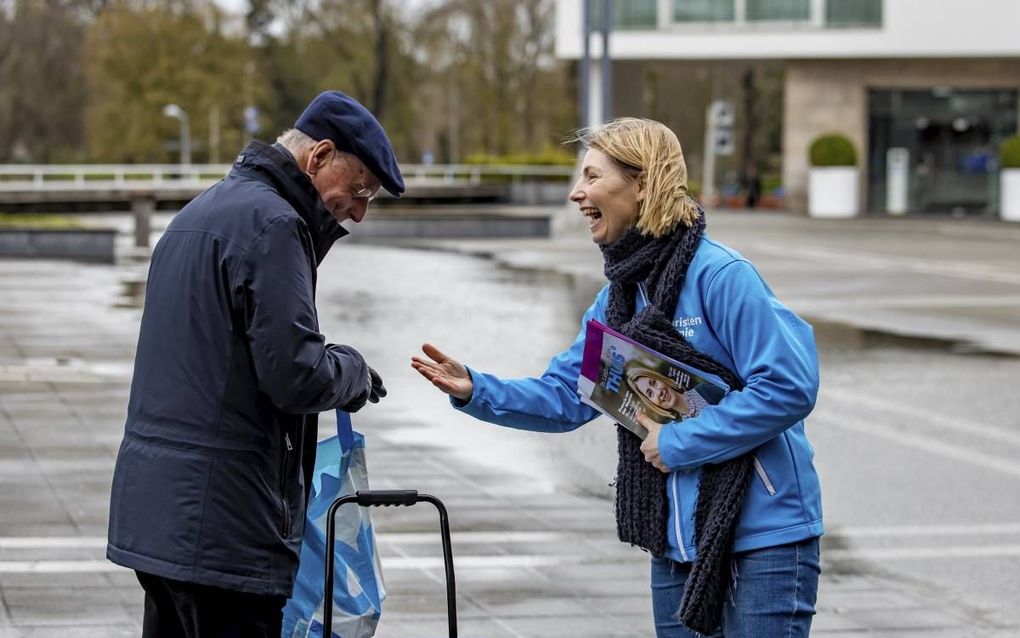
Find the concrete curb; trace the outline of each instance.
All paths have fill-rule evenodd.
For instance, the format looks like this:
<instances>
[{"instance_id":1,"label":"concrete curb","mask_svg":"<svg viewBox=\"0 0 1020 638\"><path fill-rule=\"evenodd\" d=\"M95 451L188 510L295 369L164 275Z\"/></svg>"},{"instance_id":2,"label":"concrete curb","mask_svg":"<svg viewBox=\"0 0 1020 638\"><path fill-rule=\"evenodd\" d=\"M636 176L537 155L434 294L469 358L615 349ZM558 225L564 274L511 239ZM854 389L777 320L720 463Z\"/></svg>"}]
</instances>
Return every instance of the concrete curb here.
<instances>
[{"instance_id":1,"label":"concrete curb","mask_svg":"<svg viewBox=\"0 0 1020 638\"><path fill-rule=\"evenodd\" d=\"M115 259L115 246L116 229L0 229L0 257L59 259L68 259L106 263L113 263Z\"/></svg>"}]
</instances>

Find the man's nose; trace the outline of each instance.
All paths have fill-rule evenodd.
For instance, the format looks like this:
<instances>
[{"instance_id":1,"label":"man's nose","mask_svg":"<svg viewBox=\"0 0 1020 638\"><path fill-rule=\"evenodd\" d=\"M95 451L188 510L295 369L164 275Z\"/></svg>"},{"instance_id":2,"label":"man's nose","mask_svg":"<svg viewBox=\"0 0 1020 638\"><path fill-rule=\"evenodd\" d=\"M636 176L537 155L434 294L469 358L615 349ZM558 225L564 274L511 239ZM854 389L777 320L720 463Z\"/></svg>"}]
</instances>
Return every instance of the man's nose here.
<instances>
[{"instance_id":1,"label":"man's nose","mask_svg":"<svg viewBox=\"0 0 1020 638\"><path fill-rule=\"evenodd\" d=\"M356 223L361 223L366 216L369 204L368 199L358 198L353 203L350 218Z\"/></svg>"}]
</instances>

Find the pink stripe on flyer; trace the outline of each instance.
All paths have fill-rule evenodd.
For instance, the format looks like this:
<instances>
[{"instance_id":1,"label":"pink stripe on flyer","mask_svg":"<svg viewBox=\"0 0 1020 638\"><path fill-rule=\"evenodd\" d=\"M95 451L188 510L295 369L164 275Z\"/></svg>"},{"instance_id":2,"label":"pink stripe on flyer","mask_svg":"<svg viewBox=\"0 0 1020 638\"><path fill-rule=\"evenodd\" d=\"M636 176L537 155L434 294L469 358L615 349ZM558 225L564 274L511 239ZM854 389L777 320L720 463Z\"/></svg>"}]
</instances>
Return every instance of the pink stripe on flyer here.
<instances>
[{"instance_id":1,"label":"pink stripe on flyer","mask_svg":"<svg viewBox=\"0 0 1020 638\"><path fill-rule=\"evenodd\" d=\"M604 331L602 324L595 320L589 320L586 326L586 333L580 375L594 382L598 382Z\"/></svg>"}]
</instances>

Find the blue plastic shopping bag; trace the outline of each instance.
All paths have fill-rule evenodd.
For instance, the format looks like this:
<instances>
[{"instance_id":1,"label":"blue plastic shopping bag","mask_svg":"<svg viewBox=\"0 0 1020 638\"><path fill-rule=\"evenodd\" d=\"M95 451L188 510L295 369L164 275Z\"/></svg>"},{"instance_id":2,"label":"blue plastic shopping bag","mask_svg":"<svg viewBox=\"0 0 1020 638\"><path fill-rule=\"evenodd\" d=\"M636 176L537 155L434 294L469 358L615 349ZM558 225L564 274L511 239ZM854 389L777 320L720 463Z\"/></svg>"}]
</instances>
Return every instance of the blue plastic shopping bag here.
<instances>
[{"instance_id":1,"label":"blue plastic shopping bag","mask_svg":"<svg viewBox=\"0 0 1020 638\"><path fill-rule=\"evenodd\" d=\"M287 602L284 611L282 638L322 638L327 511L331 503L341 496L369 489L363 435L353 431L349 414L337 409L337 436L319 442L311 492L308 505L299 568L292 597ZM385 597L380 564L368 508L346 505L337 512L333 604L333 636L339 638L368 638L374 634L381 612L381 604Z\"/></svg>"}]
</instances>

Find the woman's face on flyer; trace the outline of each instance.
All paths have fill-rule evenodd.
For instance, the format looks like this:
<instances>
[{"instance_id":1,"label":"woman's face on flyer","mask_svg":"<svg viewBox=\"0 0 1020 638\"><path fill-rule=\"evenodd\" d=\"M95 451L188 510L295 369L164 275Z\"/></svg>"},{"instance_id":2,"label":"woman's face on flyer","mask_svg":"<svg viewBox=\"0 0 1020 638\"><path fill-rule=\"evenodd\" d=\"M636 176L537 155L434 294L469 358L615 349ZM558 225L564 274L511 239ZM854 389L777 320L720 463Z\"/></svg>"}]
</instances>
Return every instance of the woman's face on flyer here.
<instances>
[{"instance_id":1,"label":"woman's face on flyer","mask_svg":"<svg viewBox=\"0 0 1020 638\"><path fill-rule=\"evenodd\" d=\"M593 147L587 151L582 164L582 174L570 193L569 199L578 204L581 214L587 218L592 238L595 243L603 245L612 243L621 237L636 222L640 198L644 195L640 190L639 182L625 174L609 156Z\"/></svg>"},{"instance_id":2,"label":"woman's face on flyer","mask_svg":"<svg viewBox=\"0 0 1020 638\"><path fill-rule=\"evenodd\" d=\"M661 409L672 411L677 411L678 407L683 399L672 387L658 379L653 377L641 375L635 378L635 385L640 393L650 402Z\"/></svg>"}]
</instances>

